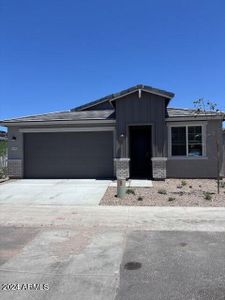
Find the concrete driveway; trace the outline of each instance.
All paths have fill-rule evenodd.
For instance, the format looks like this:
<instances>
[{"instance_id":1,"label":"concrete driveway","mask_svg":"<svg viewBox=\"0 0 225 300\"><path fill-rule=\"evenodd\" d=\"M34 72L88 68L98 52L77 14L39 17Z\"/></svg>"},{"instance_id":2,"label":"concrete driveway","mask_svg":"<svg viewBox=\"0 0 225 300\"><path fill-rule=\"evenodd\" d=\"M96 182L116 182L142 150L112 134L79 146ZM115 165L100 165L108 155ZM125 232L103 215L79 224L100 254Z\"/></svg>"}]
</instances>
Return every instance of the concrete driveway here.
<instances>
[{"instance_id":1,"label":"concrete driveway","mask_svg":"<svg viewBox=\"0 0 225 300\"><path fill-rule=\"evenodd\" d=\"M225 289L225 208L157 207L119 207L59 205L27 205L13 201L0 206L0 300L28 300L32 299L41 300L59 300L63 299L90 300L164 300L168 299L179 300L224 300Z\"/></svg>"},{"instance_id":2,"label":"concrete driveway","mask_svg":"<svg viewBox=\"0 0 225 300\"><path fill-rule=\"evenodd\" d=\"M134 231L121 230L108 227L92 227L87 228L81 227L65 228L9 227L0 227L0 281L1 287L0 296L1 300L28 300L32 299L43 300L75 299L80 300L144 300L148 299L161 300L169 299L180 300L217 300L224 299L225 283L225 232L183 232L179 231L167 232L142 230Z\"/></svg>"},{"instance_id":3,"label":"concrete driveway","mask_svg":"<svg viewBox=\"0 0 225 300\"><path fill-rule=\"evenodd\" d=\"M98 205L107 188L111 182L110 180L91 180L69 179L67 180L11 180L7 182L0 184L0 204L34 205L74 205L76 206L83 205L87 206Z\"/></svg>"}]
</instances>

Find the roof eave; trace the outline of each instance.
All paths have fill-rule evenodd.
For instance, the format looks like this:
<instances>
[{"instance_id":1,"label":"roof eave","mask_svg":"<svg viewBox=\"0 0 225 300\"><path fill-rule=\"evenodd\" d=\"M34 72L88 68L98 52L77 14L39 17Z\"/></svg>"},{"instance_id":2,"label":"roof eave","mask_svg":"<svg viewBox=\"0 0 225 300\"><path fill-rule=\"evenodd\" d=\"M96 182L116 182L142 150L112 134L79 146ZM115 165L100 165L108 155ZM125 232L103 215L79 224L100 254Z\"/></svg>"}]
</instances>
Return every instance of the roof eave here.
<instances>
[{"instance_id":1,"label":"roof eave","mask_svg":"<svg viewBox=\"0 0 225 300\"><path fill-rule=\"evenodd\" d=\"M8 120L6 121L0 121L0 126L9 127L18 126L16 127L23 126L28 126L26 127L33 126L42 126L61 125L72 125L85 124L89 125L94 124L115 124L115 119L87 119L85 120L62 120L42 121L12 121Z\"/></svg>"},{"instance_id":2,"label":"roof eave","mask_svg":"<svg viewBox=\"0 0 225 300\"><path fill-rule=\"evenodd\" d=\"M224 116L218 115L197 115L189 116L185 115L181 116L181 115L179 116L171 116L166 118L166 122L175 121L190 121L207 120L218 120L225 121Z\"/></svg>"},{"instance_id":3,"label":"roof eave","mask_svg":"<svg viewBox=\"0 0 225 300\"><path fill-rule=\"evenodd\" d=\"M111 100L109 101L112 102L120 98L124 97L128 95L136 92L140 90L148 93L156 95L161 96L170 100L174 97L174 93L173 96L169 96L168 94L164 94L159 92L151 91L141 88L142 89L137 89L133 91L119 96L114 98Z\"/></svg>"}]
</instances>

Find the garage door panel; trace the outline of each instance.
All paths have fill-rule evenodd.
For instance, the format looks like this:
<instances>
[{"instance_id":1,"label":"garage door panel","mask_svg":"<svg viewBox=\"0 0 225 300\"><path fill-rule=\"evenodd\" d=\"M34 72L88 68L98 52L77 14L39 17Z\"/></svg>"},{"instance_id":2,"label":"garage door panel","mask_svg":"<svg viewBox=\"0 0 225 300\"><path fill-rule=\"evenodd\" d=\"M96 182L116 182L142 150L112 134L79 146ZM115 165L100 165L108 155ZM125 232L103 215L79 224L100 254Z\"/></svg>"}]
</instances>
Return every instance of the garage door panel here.
<instances>
[{"instance_id":1,"label":"garage door panel","mask_svg":"<svg viewBox=\"0 0 225 300\"><path fill-rule=\"evenodd\" d=\"M113 177L113 132L65 132L63 133L26 133L24 137L24 169L26 178L104 178Z\"/></svg>"}]
</instances>

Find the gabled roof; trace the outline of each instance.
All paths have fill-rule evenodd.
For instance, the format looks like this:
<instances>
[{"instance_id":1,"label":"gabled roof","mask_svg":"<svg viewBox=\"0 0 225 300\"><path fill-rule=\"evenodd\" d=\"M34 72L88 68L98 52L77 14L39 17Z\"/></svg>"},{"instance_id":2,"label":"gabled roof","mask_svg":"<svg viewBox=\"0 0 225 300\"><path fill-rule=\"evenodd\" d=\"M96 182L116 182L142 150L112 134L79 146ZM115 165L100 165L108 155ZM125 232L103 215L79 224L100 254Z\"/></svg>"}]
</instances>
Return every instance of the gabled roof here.
<instances>
[{"instance_id":1,"label":"gabled roof","mask_svg":"<svg viewBox=\"0 0 225 300\"><path fill-rule=\"evenodd\" d=\"M29 124L31 123L35 123L37 124L43 122L47 123L54 122L58 122L65 121L63 122L76 121L89 121L87 120L96 121L107 120L112 121L116 118L115 114L115 110L98 110L76 111L70 111L56 112L29 116L10 119L0 121L1 124L8 126L11 124L18 123L22 124L23 123ZM180 118L186 120L192 117L199 118L204 118L207 116L221 119L225 115L222 113L217 113L212 111L202 112L196 113L196 110L192 109L174 108L167 108L167 119L175 120Z\"/></svg>"},{"instance_id":2,"label":"gabled roof","mask_svg":"<svg viewBox=\"0 0 225 300\"><path fill-rule=\"evenodd\" d=\"M11 119L5 120L2 121L3 124L18 123L25 122L40 122L61 121L70 121L91 120L114 120L115 118L115 114L114 110L100 110L96 111L92 110L90 111L74 112L68 111L52 113L41 114L37 115L33 115L25 117Z\"/></svg>"},{"instance_id":3,"label":"gabled roof","mask_svg":"<svg viewBox=\"0 0 225 300\"><path fill-rule=\"evenodd\" d=\"M154 94L162 96L170 100L170 99L174 97L175 94L171 92L163 90L149 86L141 84L140 84L129 88L113 94L111 94L102 98L95 100L83 105L79 106L75 108L71 109L71 111L81 111L98 104L105 102L110 102L127 95L128 94L141 90Z\"/></svg>"}]
</instances>

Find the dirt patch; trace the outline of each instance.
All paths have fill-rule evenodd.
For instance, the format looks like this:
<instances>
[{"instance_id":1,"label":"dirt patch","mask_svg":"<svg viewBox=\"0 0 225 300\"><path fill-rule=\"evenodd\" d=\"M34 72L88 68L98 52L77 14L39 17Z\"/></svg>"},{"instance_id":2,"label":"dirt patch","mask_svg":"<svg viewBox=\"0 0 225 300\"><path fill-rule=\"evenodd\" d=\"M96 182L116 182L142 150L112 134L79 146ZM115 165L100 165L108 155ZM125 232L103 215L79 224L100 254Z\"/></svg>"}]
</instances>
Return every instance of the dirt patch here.
<instances>
[{"instance_id":1,"label":"dirt patch","mask_svg":"<svg viewBox=\"0 0 225 300\"><path fill-rule=\"evenodd\" d=\"M4 264L7 261L14 256L15 256L30 242L34 239L37 234L38 234L39 230L35 228L13 227L0 227L0 265Z\"/></svg>"},{"instance_id":2,"label":"dirt patch","mask_svg":"<svg viewBox=\"0 0 225 300\"><path fill-rule=\"evenodd\" d=\"M225 180L221 181L220 194L217 194L217 187L216 180L210 179L168 179L164 181L153 181L153 188L131 188L132 192L128 194L122 199L116 198L116 187L109 187L107 190L100 203L100 205L114 205L137 206L182 206L186 207L188 206L217 207L221 206L225 207Z\"/></svg>"},{"instance_id":3,"label":"dirt patch","mask_svg":"<svg viewBox=\"0 0 225 300\"><path fill-rule=\"evenodd\" d=\"M96 233L96 229L90 229L85 231L81 229L77 230L73 232L68 231L68 235L66 239L59 243L55 244L52 253L58 257L64 257L65 255L69 256L71 254L75 255L78 254L82 253L82 252L88 245L93 238L94 234Z\"/></svg>"}]
</instances>

